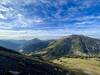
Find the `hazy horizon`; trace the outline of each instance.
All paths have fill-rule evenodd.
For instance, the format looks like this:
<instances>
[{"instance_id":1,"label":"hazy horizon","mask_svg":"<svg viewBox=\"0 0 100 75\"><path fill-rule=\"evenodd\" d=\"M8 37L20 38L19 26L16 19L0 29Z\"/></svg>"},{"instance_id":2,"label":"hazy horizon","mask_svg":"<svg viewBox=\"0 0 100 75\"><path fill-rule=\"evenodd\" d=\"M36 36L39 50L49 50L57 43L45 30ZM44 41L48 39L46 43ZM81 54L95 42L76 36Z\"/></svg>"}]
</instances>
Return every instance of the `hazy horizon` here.
<instances>
[{"instance_id":1,"label":"hazy horizon","mask_svg":"<svg viewBox=\"0 0 100 75\"><path fill-rule=\"evenodd\" d=\"M15 39L0 39L0 40L5 41L18 41L16 40L21 41L27 41L35 39L44 40L52 40L61 39L65 37L68 37L72 35L75 35L82 36L80 35L84 36L96 39L100 39L100 38L95 37L91 36L89 36L81 34L68 34L70 35L62 36L49 36L51 37L47 36L49 37L44 36L46 37L43 36L39 38L40 37L32 37L29 39L25 38L19 39L13 38Z\"/></svg>"}]
</instances>

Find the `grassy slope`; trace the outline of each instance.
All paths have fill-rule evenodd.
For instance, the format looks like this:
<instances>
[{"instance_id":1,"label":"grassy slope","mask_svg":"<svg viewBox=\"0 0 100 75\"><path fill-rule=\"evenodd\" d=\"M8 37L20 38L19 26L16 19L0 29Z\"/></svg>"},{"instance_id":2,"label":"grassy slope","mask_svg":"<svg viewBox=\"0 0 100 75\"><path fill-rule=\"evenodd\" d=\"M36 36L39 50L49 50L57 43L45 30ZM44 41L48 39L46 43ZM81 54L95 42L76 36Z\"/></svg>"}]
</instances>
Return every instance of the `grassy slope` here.
<instances>
[{"instance_id":1,"label":"grassy slope","mask_svg":"<svg viewBox=\"0 0 100 75\"><path fill-rule=\"evenodd\" d=\"M91 58L92 59L87 59L73 58L67 58L63 57L59 59L52 60L53 63L56 63L62 65L68 69L69 67L69 69L74 71L77 72L77 75L85 75L82 73L86 73L88 75L100 75L100 61L96 61L98 60Z\"/></svg>"}]
</instances>

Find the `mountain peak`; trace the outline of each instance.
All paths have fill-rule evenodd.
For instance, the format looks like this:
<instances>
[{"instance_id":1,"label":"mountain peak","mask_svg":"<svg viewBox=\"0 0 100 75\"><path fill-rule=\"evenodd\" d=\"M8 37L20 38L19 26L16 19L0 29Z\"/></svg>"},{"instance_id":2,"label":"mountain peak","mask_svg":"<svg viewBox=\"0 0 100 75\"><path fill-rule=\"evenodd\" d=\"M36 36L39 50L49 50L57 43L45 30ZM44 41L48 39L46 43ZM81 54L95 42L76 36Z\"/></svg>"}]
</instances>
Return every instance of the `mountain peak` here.
<instances>
[{"instance_id":1,"label":"mountain peak","mask_svg":"<svg viewBox=\"0 0 100 75\"><path fill-rule=\"evenodd\" d=\"M88 55L86 56L90 55L89 56L95 55L99 55L100 51L100 40L92 38L87 36L81 35L71 35L68 37L63 38L60 40L58 40L53 44L47 48L46 48L48 52L47 53L48 56L53 57L53 56L56 57L67 55L77 55L75 56L80 55Z\"/></svg>"},{"instance_id":2,"label":"mountain peak","mask_svg":"<svg viewBox=\"0 0 100 75\"><path fill-rule=\"evenodd\" d=\"M80 37L85 35L71 35L68 37Z\"/></svg>"},{"instance_id":3,"label":"mountain peak","mask_svg":"<svg viewBox=\"0 0 100 75\"><path fill-rule=\"evenodd\" d=\"M80 35L70 35L69 38L78 38L82 37L86 37L88 36Z\"/></svg>"},{"instance_id":4,"label":"mountain peak","mask_svg":"<svg viewBox=\"0 0 100 75\"><path fill-rule=\"evenodd\" d=\"M28 43L36 43L41 42L41 40L37 38L35 38L33 39L28 41Z\"/></svg>"},{"instance_id":5,"label":"mountain peak","mask_svg":"<svg viewBox=\"0 0 100 75\"><path fill-rule=\"evenodd\" d=\"M40 39L36 38L35 38L30 41L42 41Z\"/></svg>"},{"instance_id":6,"label":"mountain peak","mask_svg":"<svg viewBox=\"0 0 100 75\"><path fill-rule=\"evenodd\" d=\"M87 36L81 35L69 35L71 36L67 36L61 39L72 39L70 40L75 39L86 38L92 38Z\"/></svg>"}]
</instances>

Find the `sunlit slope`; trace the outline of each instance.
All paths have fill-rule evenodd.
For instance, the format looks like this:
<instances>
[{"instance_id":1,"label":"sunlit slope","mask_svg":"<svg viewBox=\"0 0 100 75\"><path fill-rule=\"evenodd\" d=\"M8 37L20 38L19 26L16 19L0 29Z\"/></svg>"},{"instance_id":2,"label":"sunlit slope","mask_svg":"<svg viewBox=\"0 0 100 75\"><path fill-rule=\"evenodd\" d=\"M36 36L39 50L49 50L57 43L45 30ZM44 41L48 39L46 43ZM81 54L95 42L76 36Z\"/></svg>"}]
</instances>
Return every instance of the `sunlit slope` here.
<instances>
[{"instance_id":1,"label":"sunlit slope","mask_svg":"<svg viewBox=\"0 0 100 75\"><path fill-rule=\"evenodd\" d=\"M100 54L100 40L96 39L81 35L70 35L72 36L61 38L63 39L55 40L57 41L47 47L43 49L45 50L43 51L47 51L46 56L48 57L52 57L50 58L55 57L53 58L65 56L67 55L72 56L99 56Z\"/></svg>"},{"instance_id":2,"label":"sunlit slope","mask_svg":"<svg viewBox=\"0 0 100 75\"><path fill-rule=\"evenodd\" d=\"M100 59L95 58L87 59L73 58L69 58L64 57L57 59L51 61L54 63L59 64L63 66L68 69L68 68L72 71L76 72L77 74L78 75L83 75L81 74L85 75L83 73L87 74L88 75L100 75Z\"/></svg>"}]
</instances>

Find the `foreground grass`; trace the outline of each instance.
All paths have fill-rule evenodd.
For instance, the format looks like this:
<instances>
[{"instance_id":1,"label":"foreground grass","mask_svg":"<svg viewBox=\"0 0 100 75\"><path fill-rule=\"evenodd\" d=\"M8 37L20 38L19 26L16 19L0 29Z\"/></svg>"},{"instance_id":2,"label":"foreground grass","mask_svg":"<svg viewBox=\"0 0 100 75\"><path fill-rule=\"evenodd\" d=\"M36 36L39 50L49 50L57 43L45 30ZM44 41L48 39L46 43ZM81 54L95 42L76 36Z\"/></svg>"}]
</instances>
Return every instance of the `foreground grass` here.
<instances>
[{"instance_id":1,"label":"foreground grass","mask_svg":"<svg viewBox=\"0 0 100 75\"><path fill-rule=\"evenodd\" d=\"M50 61L51 62L61 65L67 68L68 69L73 70L71 71L77 72L77 75L84 75L84 73L88 75L100 75L100 61L96 58L83 59L77 58L67 58L64 57Z\"/></svg>"}]
</instances>

